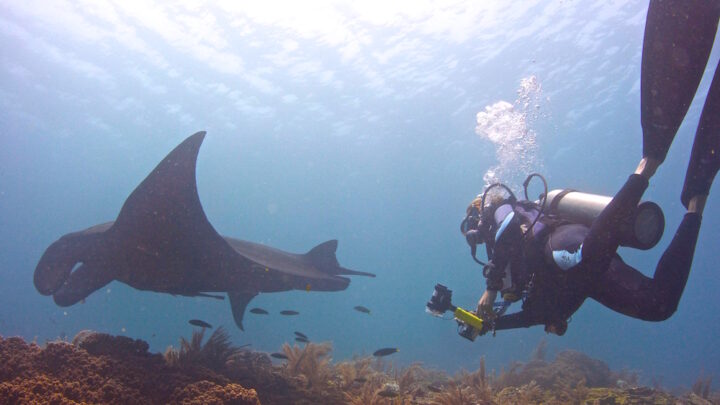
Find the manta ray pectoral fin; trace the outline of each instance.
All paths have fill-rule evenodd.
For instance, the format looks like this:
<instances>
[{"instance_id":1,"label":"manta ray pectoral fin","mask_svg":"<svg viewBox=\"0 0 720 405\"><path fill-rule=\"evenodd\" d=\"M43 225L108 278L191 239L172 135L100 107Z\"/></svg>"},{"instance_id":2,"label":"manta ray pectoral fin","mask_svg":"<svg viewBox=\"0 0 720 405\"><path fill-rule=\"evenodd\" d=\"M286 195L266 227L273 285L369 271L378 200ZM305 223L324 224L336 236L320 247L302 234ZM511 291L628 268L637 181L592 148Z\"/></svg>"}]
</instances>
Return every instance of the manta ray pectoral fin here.
<instances>
[{"instance_id":1,"label":"manta ray pectoral fin","mask_svg":"<svg viewBox=\"0 0 720 405\"><path fill-rule=\"evenodd\" d=\"M228 294L230 301L233 317L237 326L242 330L244 330L242 323L243 317L247 304L259 293L255 292L228 292Z\"/></svg>"},{"instance_id":2,"label":"manta ray pectoral fin","mask_svg":"<svg viewBox=\"0 0 720 405\"><path fill-rule=\"evenodd\" d=\"M320 270L325 273L335 275L360 275L372 277L375 277L375 274L347 269L340 266L335 254L337 249L338 244L338 240L330 240L316 246L304 255L305 257Z\"/></svg>"},{"instance_id":3,"label":"manta ray pectoral fin","mask_svg":"<svg viewBox=\"0 0 720 405\"><path fill-rule=\"evenodd\" d=\"M219 267L222 263L245 261L241 265L249 265L249 261L240 257L218 233L207 219L197 192L196 173L197 157L206 132L202 131L190 136L172 150L133 191L126 200L115 222L109 232L122 246L133 249L133 254L144 254L153 258L142 268L126 269L125 279L132 277L132 273L148 273L151 268L166 267L182 267L184 272L179 290L194 292L202 290L204 274L200 269ZM135 288L154 290L163 289L166 280L152 276L143 278L143 285L134 284Z\"/></svg>"},{"instance_id":4,"label":"manta ray pectoral fin","mask_svg":"<svg viewBox=\"0 0 720 405\"><path fill-rule=\"evenodd\" d=\"M196 268L206 267L236 254L211 225L204 212L197 192L196 175L197 157L206 132L200 131L189 137L171 151L135 189L126 200L112 228L114 236L125 243L134 246L143 246L146 250L154 252L163 258L188 261L205 260L207 263L195 263Z\"/></svg>"},{"instance_id":5,"label":"manta ray pectoral fin","mask_svg":"<svg viewBox=\"0 0 720 405\"><path fill-rule=\"evenodd\" d=\"M83 299L98 289L106 285L113 280L112 274L104 269L99 269L86 264L82 264L77 269L73 271L65 282L53 295L54 300L56 304L63 307L72 305Z\"/></svg>"}]
</instances>

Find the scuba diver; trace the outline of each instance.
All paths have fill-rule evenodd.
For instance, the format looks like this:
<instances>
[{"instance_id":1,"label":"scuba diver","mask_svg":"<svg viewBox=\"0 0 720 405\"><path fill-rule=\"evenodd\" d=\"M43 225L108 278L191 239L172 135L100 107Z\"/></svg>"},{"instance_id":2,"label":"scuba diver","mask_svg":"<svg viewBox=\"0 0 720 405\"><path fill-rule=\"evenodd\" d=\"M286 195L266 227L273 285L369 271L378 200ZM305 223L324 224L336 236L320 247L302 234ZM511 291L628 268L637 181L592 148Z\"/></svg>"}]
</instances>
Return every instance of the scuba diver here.
<instances>
[{"instance_id":1,"label":"scuba diver","mask_svg":"<svg viewBox=\"0 0 720 405\"><path fill-rule=\"evenodd\" d=\"M707 196L720 164L720 75L716 69L700 118L681 195L681 201L687 211L672 240L657 265L653 279L624 263L616 251L620 245L648 249L658 242L665 220L646 221L651 215L639 214L639 204L652 176L663 161L694 96L709 58L720 15L720 1L652 0L649 5L643 45L641 76L641 117L643 133L643 156L637 168L617 194L595 214L590 214L591 220L584 224L566 218L561 213L581 213L589 208L582 205L593 199L567 192L544 194L539 202L517 200L505 185L493 185L471 203L461 229L471 247L473 258L484 265L483 273L487 280L487 289L478 302L477 315L485 321L473 337L497 330L544 325L546 332L563 335L567 328L567 321L588 297L611 309L631 317L649 321L662 321L669 318L676 310L688 278ZM503 315L508 303L521 299L523 303L521 312ZM482 263L474 256L478 244L485 244L489 263ZM661 230L639 242L634 234L655 231L642 228L648 225ZM510 198L503 199L489 190L498 187L510 192ZM492 309L499 291L505 301L500 309ZM524 183L527 199L527 185L532 176Z\"/></svg>"}]
</instances>

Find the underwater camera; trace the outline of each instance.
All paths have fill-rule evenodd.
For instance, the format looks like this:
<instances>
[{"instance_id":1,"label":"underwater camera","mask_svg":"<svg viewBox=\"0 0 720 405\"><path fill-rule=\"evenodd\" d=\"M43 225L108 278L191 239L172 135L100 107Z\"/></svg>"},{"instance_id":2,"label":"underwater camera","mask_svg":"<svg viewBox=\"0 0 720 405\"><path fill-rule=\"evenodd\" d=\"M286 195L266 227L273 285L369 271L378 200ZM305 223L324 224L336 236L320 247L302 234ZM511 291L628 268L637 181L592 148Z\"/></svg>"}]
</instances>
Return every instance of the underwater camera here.
<instances>
[{"instance_id":1,"label":"underwater camera","mask_svg":"<svg viewBox=\"0 0 720 405\"><path fill-rule=\"evenodd\" d=\"M451 303L452 291L442 284L436 284L431 298L426 305L426 311L435 316L439 317L443 316L445 312L452 311L458 324L458 334L463 337L473 342L477 336L483 331L483 320L474 314L461 308L456 306Z\"/></svg>"}]
</instances>

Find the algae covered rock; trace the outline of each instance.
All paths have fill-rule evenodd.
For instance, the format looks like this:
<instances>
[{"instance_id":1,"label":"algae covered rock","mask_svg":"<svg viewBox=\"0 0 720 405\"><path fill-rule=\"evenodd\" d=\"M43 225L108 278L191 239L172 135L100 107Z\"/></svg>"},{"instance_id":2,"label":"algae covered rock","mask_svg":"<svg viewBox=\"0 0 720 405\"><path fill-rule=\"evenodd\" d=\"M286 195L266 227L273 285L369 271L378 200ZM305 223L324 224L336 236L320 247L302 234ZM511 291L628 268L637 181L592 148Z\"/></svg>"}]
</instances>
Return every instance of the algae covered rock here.
<instances>
[{"instance_id":1,"label":"algae covered rock","mask_svg":"<svg viewBox=\"0 0 720 405\"><path fill-rule=\"evenodd\" d=\"M73 339L72 344L83 349L94 355L128 355L147 356L149 347L148 343L139 339L133 339L123 336L114 336L89 330L82 330Z\"/></svg>"},{"instance_id":2,"label":"algae covered rock","mask_svg":"<svg viewBox=\"0 0 720 405\"><path fill-rule=\"evenodd\" d=\"M574 387L581 383L588 387L608 387L614 385L616 379L607 364L599 360L593 359L582 353L570 349L557 354L555 360L551 363L541 360L533 360L527 363L517 363L511 366L510 370L499 377L495 385L500 388L507 386L521 386L534 382L543 389L549 389L560 386L567 387Z\"/></svg>"},{"instance_id":3,"label":"algae covered rock","mask_svg":"<svg viewBox=\"0 0 720 405\"><path fill-rule=\"evenodd\" d=\"M392 381L384 383L381 389L378 393L379 396L384 397L397 397L400 393L400 385L396 382Z\"/></svg>"},{"instance_id":4,"label":"algae covered rock","mask_svg":"<svg viewBox=\"0 0 720 405\"><path fill-rule=\"evenodd\" d=\"M631 405L654 404L658 405L684 403L679 401L671 395L664 392L647 387L637 387L628 389L598 388L590 389L586 399L586 403L601 405Z\"/></svg>"}]
</instances>

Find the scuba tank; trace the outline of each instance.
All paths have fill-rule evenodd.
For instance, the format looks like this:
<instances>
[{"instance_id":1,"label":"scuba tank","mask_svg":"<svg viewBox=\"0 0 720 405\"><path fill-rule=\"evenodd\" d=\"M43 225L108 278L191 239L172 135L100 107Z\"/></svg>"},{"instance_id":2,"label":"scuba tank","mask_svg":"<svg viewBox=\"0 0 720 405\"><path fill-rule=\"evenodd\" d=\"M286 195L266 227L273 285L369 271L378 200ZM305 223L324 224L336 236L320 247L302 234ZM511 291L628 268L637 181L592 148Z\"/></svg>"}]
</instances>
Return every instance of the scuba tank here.
<instances>
[{"instance_id":1,"label":"scuba tank","mask_svg":"<svg viewBox=\"0 0 720 405\"><path fill-rule=\"evenodd\" d=\"M665 222L662 210L655 202L643 201L636 207L629 218L618 225L621 237L621 245L642 250L648 250L655 246L663 236ZM567 189L565 190L553 190L546 194L547 208L547 213L575 223L591 226L594 220L611 201L611 197L587 193Z\"/></svg>"}]
</instances>

